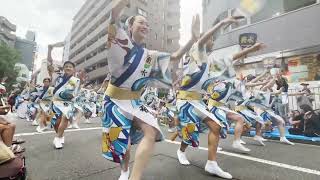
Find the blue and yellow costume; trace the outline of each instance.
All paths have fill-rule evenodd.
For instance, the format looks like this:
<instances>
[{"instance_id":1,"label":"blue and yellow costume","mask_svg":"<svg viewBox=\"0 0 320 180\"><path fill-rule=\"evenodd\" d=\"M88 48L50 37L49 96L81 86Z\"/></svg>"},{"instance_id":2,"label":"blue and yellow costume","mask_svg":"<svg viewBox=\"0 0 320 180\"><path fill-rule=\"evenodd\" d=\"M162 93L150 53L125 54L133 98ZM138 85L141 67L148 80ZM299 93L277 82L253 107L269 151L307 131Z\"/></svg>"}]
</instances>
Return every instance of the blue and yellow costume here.
<instances>
[{"instance_id":1,"label":"blue and yellow costume","mask_svg":"<svg viewBox=\"0 0 320 180\"><path fill-rule=\"evenodd\" d=\"M53 92L52 107L52 111L54 115L51 120L51 123L54 127L56 124L58 119L59 119L63 116L65 116L68 120L72 120L73 115L74 117L75 109L74 104L75 96L76 98L80 88L80 79L77 78L73 76L68 77L64 75L65 76L60 76L57 78L55 86Z\"/></svg>"},{"instance_id":2,"label":"blue and yellow costume","mask_svg":"<svg viewBox=\"0 0 320 180\"><path fill-rule=\"evenodd\" d=\"M170 58L170 54L149 50L133 42L123 28L118 24L110 24L108 30L108 63L109 71L111 75L111 79L105 93L104 114L102 118L103 133L102 138L102 153L105 158L114 162L121 163L128 148L129 138L132 144L137 144L144 134L138 129L132 125L133 118L137 119L155 128L158 132L156 137L156 141L162 140L163 136L159 127L157 119L144 107L140 99L142 89L147 85L151 85L156 81L153 85L163 85L163 87L171 86L171 79L169 67Z\"/></svg>"}]
</instances>

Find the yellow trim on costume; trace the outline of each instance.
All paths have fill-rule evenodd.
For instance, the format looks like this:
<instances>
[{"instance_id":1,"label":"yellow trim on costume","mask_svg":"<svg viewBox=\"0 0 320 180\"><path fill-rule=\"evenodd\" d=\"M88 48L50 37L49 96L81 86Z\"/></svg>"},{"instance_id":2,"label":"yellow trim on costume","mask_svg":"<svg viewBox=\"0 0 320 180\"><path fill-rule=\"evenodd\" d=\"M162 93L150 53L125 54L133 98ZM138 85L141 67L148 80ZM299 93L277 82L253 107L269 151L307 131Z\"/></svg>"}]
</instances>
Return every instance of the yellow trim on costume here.
<instances>
[{"instance_id":1,"label":"yellow trim on costume","mask_svg":"<svg viewBox=\"0 0 320 180\"><path fill-rule=\"evenodd\" d=\"M244 105L240 105L235 107L235 111L238 111L236 112L241 111L247 109L249 109Z\"/></svg>"},{"instance_id":2,"label":"yellow trim on costume","mask_svg":"<svg viewBox=\"0 0 320 180\"><path fill-rule=\"evenodd\" d=\"M49 99L43 100L41 99L39 103L40 105L40 103L47 104L52 102L52 100L47 100Z\"/></svg>"},{"instance_id":3,"label":"yellow trim on costume","mask_svg":"<svg viewBox=\"0 0 320 180\"><path fill-rule=\"evenodd\" d=\"M110 83L109 84L105 92L105 94L111 98L117 99L120 100L130 100L139 99L141 96L141 91L132 91L128 89L120 88L115 86Z\"/></svg>"},{"instance_id":4,"label":"yellow trim on costume","mask_svg":"<svg viewBox=\"0 0 320 180\"><path fill-rule=\"evenodd\" d=\"M179 90L177 94L177 99L184 100L200 100L202 99L202 95L200 93L192 91L187 91Z\"/></svg>"},{"instance_id":5,"label":"yellow trim on costume","mask_svg":"<svg viewBox=\"0 0 320 180\"><path fill-rule=\"evenodd\" d=\"M208 101L208 106L211 107L219 107L224 105L224 103L219 102L210 98Z\"/></svg>"}]
</instances>

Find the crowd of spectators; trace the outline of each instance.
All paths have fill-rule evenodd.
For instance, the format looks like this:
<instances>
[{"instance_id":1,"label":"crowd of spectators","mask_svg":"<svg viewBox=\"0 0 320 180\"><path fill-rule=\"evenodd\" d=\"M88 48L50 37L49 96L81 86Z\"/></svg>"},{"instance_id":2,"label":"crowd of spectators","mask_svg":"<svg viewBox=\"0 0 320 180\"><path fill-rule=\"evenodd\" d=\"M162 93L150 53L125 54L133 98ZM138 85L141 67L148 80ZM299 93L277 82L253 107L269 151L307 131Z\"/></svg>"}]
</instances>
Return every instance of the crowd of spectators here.
<instances>
[{"instance_id":1,"label":"crowd of spectators","mask_svg":"<svg viewBox=\"0 0 320 180\"><path fill-rule=\"evenodd\" d=\"M304 104L300 106L300 111L296 110L291 112L289 122L290 122L292 126L293 127L289 129L289 133L295 135L303 135L309 137L320 137L320 116L319 112L314 111L309 105L305 104Z\"/></svg>"}]
</instances>

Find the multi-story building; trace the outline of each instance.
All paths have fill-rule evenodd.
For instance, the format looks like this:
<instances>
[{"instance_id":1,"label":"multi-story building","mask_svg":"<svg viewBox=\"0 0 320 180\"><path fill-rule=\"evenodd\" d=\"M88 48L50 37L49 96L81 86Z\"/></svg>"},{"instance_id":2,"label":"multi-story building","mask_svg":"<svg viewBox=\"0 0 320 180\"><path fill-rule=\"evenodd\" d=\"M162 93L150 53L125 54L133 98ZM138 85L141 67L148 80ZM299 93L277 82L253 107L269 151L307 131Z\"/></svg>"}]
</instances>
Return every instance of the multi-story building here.
<instances>
[{"instance_id":1,"label":"multi-story building","mask_svg":"<svg viewBox=\"0 0 320 180\"><path fill-rule=\"evenodd\" d=\"M16 25L15 25L11 23L4 17L0 16L0 43L3 43L7 45L12 48L14 48L20 53L21 57L20 64L24 64L29 70L33 70L33 64L35 56L37 45L35 41L35 33L31 31L27 31L26 35L24 39L16 36L15 34L16 30Z\"/></svg>"},{"instance_id":2,"label":"multi-story building","mask_svg":"<svg viewBox=\"0 0 320 180\"><path fill-rule=\"evenodd\" d=\"M15 25L10 22L4 17L0 16L0 43L3 43L13 48L16 40L16 34L15 36L16 29L16 25Z\"/></svg>"},{"instance_id":3,"label":"multi-story building","mask_svg":"<svg viewBox=\"0 0 320 180\"><path fill-rule=\"evenodd\" d=\"M109 22L109 18L112 5L110 0L87 0L78 12L74 17L71 31L69 59L77 65L77 69L85 69L88 75L90 83L101 83L106 76L108 69L106 42L107 38L107 26ZM147 48L161 51L172 52L178 49L180 36L179 32L180 24L180 7L179 0L131 0L130 7L128 7L124 10L123 19L132 15L136 15L138 14L146 17L151 28L147 38L146 45Z\"/></svg>"},{"instance_id":4,"label":"multi-story building","mask_svg":"<svg viewBox=\"0 0 320 180\"><path fill-rule=\"evenodd\" d=\"M35 41L35 33L31 31L27 31L26 36L24 39L17 37L15 44L15 49L20 52L21 56L21 60L20 63L25 64L28 68L28 69L32 71L33 69L35 56L37 48L37 44Z\"/></svg>"},{"instance_id":5,"label":"multi-story building","mask_svg":"<svg viewBox=\"0 0 320 180\"><path fill-rule=\"evenodd\" d=\"M243 63L237 65L237 72L242 75L255 74L261 73L266 66L267 61L263 61L264 57L274 57L276 65L282 69L291 84L290 87L296 89L298 82L307 81L312 85L317 86L320 79L320 38L319 33L320 27L320 23L317 23L320 16L320 0L268 0L264 6L259 12L243 20L239 24L235 24L226 29L221 30L219 37L216 39L214 48L217 55L225 55L240 50L239 43L239 35L246 33L256 33L258 37L258 41L266 44L266 48L258 52L243 60ZM213 25L216 18L220 19L232 15L235 8L239 7L239 0L225 0L221 1L207 0L203 0L203 16L204 20L203 29L206 30Z\"/></svg>"},{"instance_id":6,"label":"multi-story building","mask_svg":"<svg viewBox=\"0 0 320 180\"><path fill-rule=\"evenodd\" d=\"M315 66L320 52L320 37L318 34L320 27L320 23L315 23L320 16L320 5L319 0L306 0L302 1L294 0L271 0L266 2L265 6L256 14L243 20L237 25L233 25L228 28L221 31L218 39L216 39L214 48L217 52L231 50L239 50L239 35L245 33L256 33L258 37L258 41L264 43L267 47L263 50L245 59L243 64L239 68L243 74L254 73L263 69L263 62L260 61L265 57L272 56L277 58L277 63L287 74L290 82L307 81L312 81L320 73L316 71L320 66ZM220 16L220 18L230 16L234 10L239 4L239 2L232 0L221 1L203 0L203 12L204 24L203 29L207 29L212 26L216 17Z\"/></svg>"},{"instance_id":7,"label":"multi-story building","mask_svg":"<svg viewBox=\"0 0 320 180\"><path fill-rule=\"evenodd\" d=\"M70 41L71 35L69 32L64 41L63 53L62 62L68 61L69 60L70 48Z\"/></svg>"}]
</instances>

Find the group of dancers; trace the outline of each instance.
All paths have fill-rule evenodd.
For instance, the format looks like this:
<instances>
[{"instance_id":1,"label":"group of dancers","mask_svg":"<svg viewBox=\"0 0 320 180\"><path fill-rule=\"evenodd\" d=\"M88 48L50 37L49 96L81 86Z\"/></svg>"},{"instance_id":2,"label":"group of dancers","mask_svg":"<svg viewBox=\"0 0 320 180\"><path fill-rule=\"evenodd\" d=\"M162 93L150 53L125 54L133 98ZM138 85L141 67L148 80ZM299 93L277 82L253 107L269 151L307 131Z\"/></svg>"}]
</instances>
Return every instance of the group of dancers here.
<instances>
[{"instance_id":1,"label":"group of dancers","mask_svg":"<svg viewBox=\"0 0 320 180\"><path fill-rule=\"evenodd\" d=\"M110 76L104 82L98 92L82 88L80 79L74 76L75 66L72 62L66 61L63 66L64 74L55 80L54 87L50 87L51 79L47 78L43 80L44 86L37 91L37 96L33 98L30 90L30 107L37 109L40 122L40 131L45 127L47 122L51 121L50 125L54 127L57 134L53 142L55 148L59 149L63 147L64 141L64 131L70 123L76 121L82 112L88 120L96 112L101 115L102 123L102 154L104 158L121 165L121 174L118 180L140 180L143 172L153 151L156 142L163 140L164 136L159 126L158 119L160 111L171 119L170 131L176 131L176 135L182 139L181 144L177 152L177 157L181 165L190 165L186 152L187 146L199 147L199 133L208 132L208 157L204 170L209 173L227 179L232 179L232 175L220 168L216 161L218 146L220 138L226 138L230 125L234 123L234 139L232 143L232 147L243 152L250 152L241 139L243 133L254 127L256 131L255 140L264 146L266 140L262 136L262 129L274 124L279 129L282 143L293 145L285 136L285 120L275 113L270 105L271 99L279 99L282 95L280 90L274 92L273 87L280 73L278 69L266 69L263 73L256 77L237 78L234 63L263 48L264 44L258 43L235 54L229 54L221 59L215 59L212 54L213 40L212 36L225 27L237 22L237 17L229 17L220 21L206 32L200 35L200 23L199 16L194 16L191 29L192 36L185 46L172 53L160 52L146 49L144 44L149 28L146 18L140 15L129 17L125 24L120 20L122 10L129 4L128 0L118 0L113 2L108 31L107 47L108 51L107 59ZM158 103L158 111L152 106L156 106L148 96L142 96L148 87L164 88L171 89L171 97ZM131 145L137 144L132 171L130 173L129 166ZM178 62L181 70L178 74L174 74L175 70L173 64Z\"/></svg>"},{"instance_id":2,"label":"group of dancers","mask_svg":"<svg viewBox=\"0 0 320 180\"><path fill-rule=\"evenodd\" d=\"M199 37L199 16L194 17L192 25L192 36L186 45L173 53L167 53L149 50L144 47L144 41L149 28L147 20L142 16L133 16L128 19L125 24L121 24L120 17L121 11L129 2L125 0L119 0L114 4L108 29L108 66L111 78L105 94L104 115L102 119L103 133L102 149L104 158L121 164L121 171L120 180L128 179L133 180L140 179L153 150L155 142L163 140L163 135L157 121L157 116L141 99L141 91L147 86L162 88L173 88L176 93L175 105L177 110L176 117L177 134L182 138L181 146L177 151L177 156L180 163L184 165L189 165L185 150L188 146L199 147L199 134L208 130L208 158L205 168L206 172L231 180L232 175L222 170L218 165L216 160L219 138L225 138L231 122L235 122L235 133L232 147L247 152L251 151L243 145L246 143L241 140L242 133L252 127L256 128L257 134L254 139L263 145L265 140L261 135L262 129L271 124L275 125L279 128L281 136L280 141L286 144L294 144L286 139L284 128L285 122L283 118L275 114L269 104L271 97L282 96L281 91L271 91L271 90L281 72L268 69L256 78L237 79L233 63L262 48L264 44L258 43L235 54L227 55L222 59L214 59L211 53L213 44L212 36L223 28L237 22L237 17L229 17L219 22L213 27ZM136 151L132 172L129 171L130 150L132 144L138 144ZM172 74L173 62L180 62L182 71L175 80ZM206 96L207 104L203 102Z\"/></svg>"},{"instance_id":3,"label":"group of dancers","mask_svg":"<svg viewBox=\"0 0 320 180\"><path fill-rule=\"evenodd\" d=\"M103 87L107 84L108 76L105 80L100 89L95 89L91 86L84 87L83 83L81 83L80 79L75 77L69 76L75 74L75 65L69 61L64 63L63 68L64 70L64 74L60 76L52 82L51 77L44 78L42 84L35 85L31 82L26 84L23 91L16 96L14 108L19 118L25 119L29 122L32 122L32 125L37 126L36 131L41 133L54 127L57 116L62 113L68 113L68 118L73 119L68 124L68 128L72 128L79 129L79 123L83 116L85 119L85 123L90 124L92 118L99 116L101 117L103 113L103 97L104 91ZM57 92L60 93L58 96Z\"/></svg>"}]
</instances>

